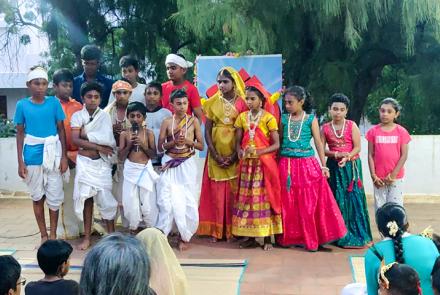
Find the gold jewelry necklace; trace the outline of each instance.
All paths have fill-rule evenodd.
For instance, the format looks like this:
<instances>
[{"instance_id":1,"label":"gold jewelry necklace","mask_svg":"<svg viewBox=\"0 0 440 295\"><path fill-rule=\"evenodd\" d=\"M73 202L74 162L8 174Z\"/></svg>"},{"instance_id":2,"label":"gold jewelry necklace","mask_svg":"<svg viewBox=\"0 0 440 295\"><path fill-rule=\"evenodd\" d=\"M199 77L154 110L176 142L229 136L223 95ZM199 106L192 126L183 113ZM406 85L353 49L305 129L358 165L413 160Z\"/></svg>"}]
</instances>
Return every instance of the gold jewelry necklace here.
<instances>
[{"instance_id":1,"label":"gold jewelry necklace","mask_svg":"<svg viewBox=\"0 0 440 295\"><path fill-rule=\"evenodd\" d=\"M223 121L225 124L229 124L231 122L231 118L230 117L235 109L235 104L236 98L237 96L235 95L233 99L229 100L228 100L222 96L221 96L223 108L224 113L225 117L223 120Z\"/></svg>"},{"instance_id":2,"label":"gold jewelry necklace","mask_svg":"<svg viewBox=\"0 0 440 295\"><path fill-rule=\"evenodd\" d=\"M255 135L255 131L258 125L261 118L262 112L261 108L258 113L254 116L252 115L252 111L248 111L248 118L249 134L251 141L253 140Z\"/></svg>"}]
</instances>

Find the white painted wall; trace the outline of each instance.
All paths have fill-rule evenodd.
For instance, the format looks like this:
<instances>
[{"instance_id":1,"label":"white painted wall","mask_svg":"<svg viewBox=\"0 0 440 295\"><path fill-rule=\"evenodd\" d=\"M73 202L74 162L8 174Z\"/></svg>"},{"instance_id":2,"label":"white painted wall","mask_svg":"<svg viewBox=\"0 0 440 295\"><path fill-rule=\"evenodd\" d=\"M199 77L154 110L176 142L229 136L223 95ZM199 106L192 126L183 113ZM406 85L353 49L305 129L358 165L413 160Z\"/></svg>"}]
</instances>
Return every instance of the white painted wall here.
<instances>
[{"instance_id":1,"label":"white painted wall","mask_svg":"<svg viewBox=\"0 0 440 295\"><path fill-rule=\"evenodd\" d=\"M0 190L8 191L11 192L18 191L22 192L27 191L26 185L18 175L17 153L16 150L16 137L12 138L1 138L0 141Z\"/></svg>"},{"instance_id":2,"label":"white painted wall","mask_svg":"<svg viewBox=\"0 0 440 295\"><path fill-rule=\"evenodd\" d=\"M409 144L409 156L405 166L404 191L404 195L431 195L440 196L440 135L412 135L412 140ZM368 167L367 151L368 147L367 141L362 136L362 147L361 156L363 167L363 172L365 188L368 194L372 194L373 190L373 186Z\"/></svg>"},{"instance_id":3,"label":"white painted wall","mask_svg":"<svg viewBox=\"0 0 440 295\"><path fill-rule=\"evenodd\" d=\"M404 186L404 191L405 195L423 195L440 196L440 135L428 135L426 136L412 136L412 140L410 146L409 158L406 164L406 174ZM15 137L14 138L0 139L0 190L15 191L26 191L26 187L17 174L18 169L17 162ZM367 141L362 137L362 149L361 156L363 167L364 183L367 194L372 194L373 188L368 168L367 155ZM205 159L197 159L198 171L198 179L196 186L200 189L204 163Z\"/></svg>"},{"instance_id":4,"label":"white painted wall","mask_svg":"<svg viewBox=\"0 0 440 295\"><path fill-rule=\"evenodd\" d=\"M15 113L16 105L16 104L21 98L29 96L27 89L28 88L0 88L0 96L4 96L3 95L7 97L7 116L9 119L13 119Z\"/></svg>"}]
</instances>

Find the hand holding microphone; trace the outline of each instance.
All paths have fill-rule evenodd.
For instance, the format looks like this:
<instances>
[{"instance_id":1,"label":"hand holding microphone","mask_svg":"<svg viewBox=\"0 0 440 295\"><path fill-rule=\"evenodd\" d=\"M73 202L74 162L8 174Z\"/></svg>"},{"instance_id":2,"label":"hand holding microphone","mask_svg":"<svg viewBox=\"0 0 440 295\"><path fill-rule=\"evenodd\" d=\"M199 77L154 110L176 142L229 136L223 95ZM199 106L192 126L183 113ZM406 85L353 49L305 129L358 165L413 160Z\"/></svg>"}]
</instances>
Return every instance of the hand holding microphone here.
<instances>
[{"instance_id":1,"label":"hand holding microphone","mask_svg":"<svg viewBox=\"0 0 440 295\"><path fill-rule=\"evenodd\" d=\"M138 123L134 122L133 121L131 128L132 136L134 136L134 146L135 152L139 152L139 140L138 135L139 131L139 127Z\"/></svg>"}]
</instances>

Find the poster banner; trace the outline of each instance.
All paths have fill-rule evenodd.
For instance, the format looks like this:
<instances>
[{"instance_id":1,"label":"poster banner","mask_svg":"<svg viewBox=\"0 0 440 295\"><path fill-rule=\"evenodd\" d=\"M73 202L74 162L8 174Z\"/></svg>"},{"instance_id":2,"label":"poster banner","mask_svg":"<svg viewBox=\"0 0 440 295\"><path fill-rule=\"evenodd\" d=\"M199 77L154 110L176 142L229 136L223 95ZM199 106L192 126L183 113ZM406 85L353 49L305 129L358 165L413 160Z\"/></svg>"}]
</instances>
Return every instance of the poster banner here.
<instances>
[{"instance_id":1,"label":"poster banner","mask_svg":"<svg viewBox=\"0 0 440 295\"><path fill-rule=\"evenodd\" d=\"M250 77L255 76L259 79L267 90L272 94L280 90L282 86L282 57L279 53L278 55L260 55L236 57L232 56L199 56L197 59L197 86L199 93L202 98L207 98L206 92L211 86L216 85L217 75L221 68L227 66L232 67L238 71L244 69ZM206 152L207 148L205 143L205 150L198 155L202 158L206 157Z\"/></svg>"},{"instance_id":2,"label":"poster banner","mask_svg":"<svg viewBox=\"0 0 440 295\"><path fill-rule=\"evenodd\" d=\"M226 56L201 56L197 58L197 86L201 97L206 97L206 90L216 83L217 74L222 67L229 66L237 70L244 69L251 77L255 75L262 82L264 86L269 92L273 93L280 90L282 86L282 56L280 55L260 55L236 57Z\"/></svg>"}]
</instances>

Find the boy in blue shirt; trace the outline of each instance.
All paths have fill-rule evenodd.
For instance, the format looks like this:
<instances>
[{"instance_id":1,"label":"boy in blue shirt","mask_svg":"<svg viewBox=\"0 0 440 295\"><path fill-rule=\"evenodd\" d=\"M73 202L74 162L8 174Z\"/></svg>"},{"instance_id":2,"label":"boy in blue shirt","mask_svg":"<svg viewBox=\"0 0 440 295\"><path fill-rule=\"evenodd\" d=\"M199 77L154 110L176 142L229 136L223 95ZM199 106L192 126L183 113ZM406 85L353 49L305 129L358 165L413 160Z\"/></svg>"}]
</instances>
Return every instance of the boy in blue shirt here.
<instances>
[{"instance_id":1,"label":"boy in blue shirt","mask_svg":"<svg viewBox=\"0 0 440 295\"><path fill-rule=\"evenodd\" d=\"M59 209L64 199L62 175L68 168L65 139L65 132L63 122L65 116L60 103L55 97L45 97L48 86L47 72L42 67L33 67L28 75L26 84L31 94L30 97L21 99L17 104L14 119L17 131L16 139L17 143L18 165L18 173L28 186L33 203L33 209L40 233L42 243L48 239L56 239L56 234ZM44 200L49 208L50 226L50 234L48 238L44 212Z\"/></svg>"}]
</instances>

